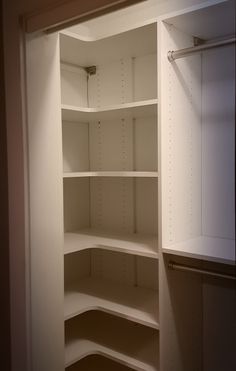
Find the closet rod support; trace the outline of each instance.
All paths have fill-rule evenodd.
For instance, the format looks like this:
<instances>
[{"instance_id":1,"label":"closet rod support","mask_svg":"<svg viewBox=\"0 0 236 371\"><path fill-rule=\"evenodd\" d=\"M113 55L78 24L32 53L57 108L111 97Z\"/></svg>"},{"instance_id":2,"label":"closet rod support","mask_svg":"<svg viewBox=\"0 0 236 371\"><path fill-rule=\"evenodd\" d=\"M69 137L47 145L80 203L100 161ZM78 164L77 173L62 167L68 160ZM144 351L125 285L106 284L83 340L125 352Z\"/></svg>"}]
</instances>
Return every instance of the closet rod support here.
<instances>
[{"instance_id":1,"label":"closet rod support","mask_svg":"<svg viewBox=\"0 0 236 371\"><path fill-rule=\"evenodd\" d=\"M235 37L231 37L231 38L213 42L205 43L200 45L182 49L174 51L169 51L167 55L169 62L173 62L174 60L188 56L200 52L216 48L227 46L233 44L235 44L236 40L236 38Z\"/></svg>"},{"instance_id":2,"label":"closet rod support","mask_svg":"<svg viewBox=\"0 0 236 371\"><path fill-rule=\"evenodd\" d=\"M193 266L181 264L177 263L173 261L170 261L168 264L168 268L172 270L175 270L185 272L190 272L199 274L203 274L209 276L217 277L226 279L235 280L236 280L236 276L232 274L221 273L221 272L210 270L201 269Z\"/></svg>"}]
</instances>

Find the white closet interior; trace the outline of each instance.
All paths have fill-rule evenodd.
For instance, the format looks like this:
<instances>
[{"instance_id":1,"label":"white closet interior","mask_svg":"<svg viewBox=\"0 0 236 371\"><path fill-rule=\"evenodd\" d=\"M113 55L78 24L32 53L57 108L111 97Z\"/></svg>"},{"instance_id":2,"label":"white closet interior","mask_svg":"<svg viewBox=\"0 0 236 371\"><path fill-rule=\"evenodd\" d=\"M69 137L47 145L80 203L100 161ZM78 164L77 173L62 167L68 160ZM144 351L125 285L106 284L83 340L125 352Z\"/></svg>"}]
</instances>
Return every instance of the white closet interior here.
<instances>
[{"instance_id":1,"label":"white closet interior","mask_svg":"<svg viewBox=\"0 0 236 371\"><path fill-rule=\"evenodd\" d=\"M235 33L235 1L211 0L162 16L156 7L154 13L142 6L143 12L125 9L119 13L120 18L110 14L61 31L55 34L30 35L27 39L26 55L27 67L30 247L30 283L32 355L32 371L129 371L232 371L236 369L234 351L236 339L236 309L234 281L235 269L234 139L235 83L235 44L214 48L169 61L167 54L198 45L209 45L232 37Z\"/></svg>"}]
</instances>

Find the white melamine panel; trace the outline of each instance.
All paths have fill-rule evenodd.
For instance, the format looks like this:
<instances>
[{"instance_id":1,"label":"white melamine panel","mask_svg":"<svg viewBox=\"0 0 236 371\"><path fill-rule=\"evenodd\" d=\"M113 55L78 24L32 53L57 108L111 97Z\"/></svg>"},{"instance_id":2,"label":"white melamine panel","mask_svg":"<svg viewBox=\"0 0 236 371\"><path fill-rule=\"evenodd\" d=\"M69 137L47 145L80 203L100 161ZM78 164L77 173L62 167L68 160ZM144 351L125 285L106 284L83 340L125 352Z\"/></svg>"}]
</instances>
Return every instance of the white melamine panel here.
<instances>
[{"instance_id":1,"label":"white melamine panel","mask_svg":"<svg viewBox=\"0 0 236 371\"><path fill-rule=\"evenodd\" d=\"M153 117L137 118L134 122L134 128L133 126L134 134L134 167L136 171L150 171L157 170L158 153L157 144L157 119L154 115Z\"/></svg>"},{"instance_id":2,"label":"white melamine panel","mask_svg":"<svg viewBox=\"0 0 236 371\"><path fill-rule=\"evenodd\" d=\"M136 263L137 285L140 287L146 288L154 290L158 290L158 285L159 281L158 276L159 276L158 269L158 261L156 260L145 257L137 257L136 259ZM159 309L157 305L156 304L155 311L157 313L159 313Z\"/></svg>"},{"instance_id":3,"label":"white melamine panel","mask_svg":"<svg viewBox=\"0 0 236 371\"><path fill-rule=\"evenodd\" d=\"M157 59L156 54L151 54L139 57L133 60L133 90L134 98L133 96L134 101L141 101L147 99L153 99L157 97Z\"/></svg>"},{"instance_id":4,"label":"white melamine panel","mask_svg":"<svg viewBox=\"0 0 236 371\"><path fill-rule=\"evenodd\" d=\"M155 53L157 48L156 37L156 23L155 23L142 27L107 38L92 42L80 41L78 35L74 34L67 35L62 33L60 34L61 50L61 60L64 61L82 66L98 65L118 60L122 57L136 57L147 54Z\"/></svg>"},{"instance_id":5,"label":"white melamine panel","mask_svg":"<svg viewBox=\"0 0 236 371\"><path fill-rule=\"evenodd\" d=\"M62 158L61 154L62 140L61 136L60 89L59 43L58 35L35 35L27 38L26 56L27 70L27 116L28 162L29 200L29 222L30 231L29 252L30 262L26 269L30 276L30 291L28 296L30 311L27 315L30 332L30 347L31 371L64 371L64 346L63 341L64 337L63 310L63 230L62 179L61 175L62 169ZM22 260L22 265L29 263Z\"/></svg>"},{"instance_id":6,"label":"white melamine panel","mask_svg":"<svg viewBox=\"0 0 236 371\"><path fill-rule=\"evenodd\" d=\"M123 120L105 121L90 124L89 136L90 150L90 170L93 171L119 171L117 170L125 171L129 171L133 169L133 134L132 119Z\"/></svg>"},{"instance_id":7,"label":"white melamine panel","mask_svg":"<svg viewBox=\"0 0 236 371\"><path fill-rule=\"evenodd\" d=\"M128 118L143 118L151 116L155 116L157 113L157 99L148 99L143 101L112 105L112 106L92 108L81 107L69 105L62 105L62 117L64 121L75 122L90 122L108 120L112 120Z\"/></svg>"},{"instance_id":8,"label":"white melamine panel","mask_svg":"<svg viewBox=\"0 0 236 371\"><path fill-rule=\"evenodd\" d=\"M96 371L100 370L105 371L132 371L132 369L131 369L126 366L111 360L103 356L97 355L91 355L89 356L84 358L80 361L67 368L66 367L66 371Z\"/></svg>"},{"instance_id":9,"label":"white melamine panel","mask_svg":"<svg viewBox=\"0 0 236 371\"><path fill-rule=\"evenodd\" d=\"M224 1L213 1L191 12L187 12L187 13L171 17L169 17L164 21L173 25L178 29L184 32L189 35L195 36L205 40L213 39L230 36L234 35L235 31L235 0Z\"/></svg>"},{"instance_id":10,"label":"white melamine panel","mask_svg":"<svg viewBox=\"0 0 236 371\"><path fill-rule=\"evenodd\" d=\"M96 278L104 279L133 286L135 282L135 265L134 256L130 254L121 254L120 252L116 252L107 250L96 249L92 250L91 261L91 275Z\"/></svg>"},{"instance_id":11,"label":"white melamine panel","mask_svg":"<svg viewBox=\"0 0 236 371\"><path fill-rule=\"evenodd\" d=\"M203 230L203 234L207 236L231 239L235 238L235 48L232 46L226 48L204 52L202 59L202 79L203 83L202 88L203 95L202 104L202 161L203 167L202 180L203 200L202 198L203 210L202 218ZM236 253L233 245L232 252ZM224 243L222 243L222 251L224 247Z\"/></svg>"},{"instance_id":12,"label":"white melamine panel","mask_svg":"<svg viewBox=\"0 0 236 371\"><path fill-rule=\"evenodd\" d=\"M77 254L68 254L64 256L64 283L65 291L69 288L70 288L73 283L79 280L89 276L91 272L91 256L90 252L91 251L85 250Z\"/></svg>"},{"instance_id":13,"label":"white melamine panel","mask_svg":"<svg viewBox=\"0 0 236 371\"><path fill-rule=\"evenodd\" d=\"M89 277L84 279L83 279L67 288L65 294L65 319L67 320L79 314L93 310L99 310L150 327L158 329L159 328L158 317L158 294L155 290L150 290L137 287L132 287L125 285L116 283L95 277Z\"/></svg>"},{"instance_id":14,"label":"white melamine panel","mask_svg":"<svg viewBox=\"0 0 236 371\"><path fill-rule=\"evenodd\" d=\"M89 227L90 223L90 195L89 180L88 178L76 179L64 179L64 230L67 232L83 228Z\"/></svg>"},{"instance_id":15,"label":"white melamine panel","mask_svg":"<svg viewBox=\"0 0 236 371\"><path fill-rule=\"evenodd\" d=\"M95 312L90 312L66 322L66 338L65 361L66 367L91 354L98 354L107 356L107 357L130 367L135 370L142 371L158 371L158 333L156 330L121 319L103 313Z\"/></svg>"},{"instance_id":16,"label":"white melamine panel","mask_svg":"<svg viewBox=\"0 0 236 371\"><path fill-rule=\"evenodd\" d=\"M204 347L203 358L203 366L205 371L219 371L223 370L232 371L236 369L235 347L236 341L236 308L235 283L212 278L208 278L203 280L203 303L204 307L203 316L203 343Z\"/></svg>"},{"instance_id":17,"label":"white melamine panel","mask_svg":"<svg viewBox=\"0 0 236 371\"><path fill-rule=\"evenodd\" d=\"M201 55L196 55L178 60L171 64L167 59L167 51L190 46L192 43L192 38L184 34L173 27L163 23L162 28L161 40L162 46L161 58L162 70L161 79L162 101L161 111L162 170L162 229L163 246L165 246L201 235L201 199L202 195L201 186L201 133L202 129L201 120Z\"/></svg>"},{"instance_id":18,"label":"white melamine panel","mask_svg":"<svg viewBox=\"0 0 236 371\"><path fill-rule=\"evenodd\" d=\"M89 76L88 85L88 91L89 107L105 107L117 104L122 104L132 102L133 99L132 84L133 77L132 72L132 58L123 58L120 56L119 60L112 63L107 63L97 66L96 74Z\"/></svg>"},{"instance_id":19,"label":"white melamine panel","mask_svg":"<svg viewBox=\"0 0 236 371\"><path fill-rule=\"evenodd\" d=\"M63 152L63 170L65 173L70 172L75 172L79 170L82 171L88 171L90 167L89 158L89 124L81 123L67 122L63 122L62 125Z\"/></svg>"},{"instance_id":20,"label":"white melamine panel","mask_svg":"<svg viewBox=\"0 0 236 371\"><path fill-rule=\"evenodd\" d=\"M67 104L84 107L88 107L88 93L87 72L83 69L79 67L73 66L67 64L61 63L61 94L62 94L61 98L62 104Z\"/></svg>"},{"instance_id":21,"label":"white melamine panel","mask_svg":"<svg viewBox=\"0 0 236 371\"><path fill-rule=\"evenodd\" d=\"M138 233L157 234L158 224L158 196L157 198L158 190L158 185L156 179L148 179L138 178L133 180L134 185L135 201L135 212L134 210L135 218L135 228Z\"/></svg>"},{"instance_id":22,"label":"white melamine panel","mask_svg":"<svg viewBox=\"0 0 236 371\"><path fill-rule=\"evenodd\" d=\"M209 371L202 368L203 345L202 341L203 337L202 320L203 313L202 300L202 276L189 273L173 271L168 269L168 258L164 254L160 254L160 261L159 265L160 271L160 339L160 361L161 359L160 369L164 371ZM194 263L181 257L181 263L190 264ZM178 257L174 256L171 258L178 262Z\"/></svg>"},{"instance_id":23,"label":"white melamine panel","mask_svg":"<svg viewBox=\"0 0 236 371\"><path fill-rule=\"evenodd\" d=\"M79 230L81 231L70 233L65 233L64 252L65 254L69 254L77 251L81 251L87 249L101 249L113 251L122 252L129 254L151 257L151 258L158 259L158 255L157 246L158 244L157 237L153 235L143 234L129 234L121 233L113 234L106 232L98 230L91 229Z\"/></svg>"},{"instance_id":24,"label":"white melamine panel","mask_svg":"<svg viewBox=\"0 0 236 371\"><path fill-rule=\"evenodd\" d=\"M157 127L156 116L137 119L127 118L116 120L110 120L95 122L90 122L89 124L63 121L63 151L64 177L89 176L138 176L157 177L157 173L152 170L157 170ZM142 170L136 173L132 170Z\"/></svg>"},{"instance_id":25,"label":"white melamine panel","mask_svg":"<svg viewBox=\"0 0 236 371\"><path fill-rule=\"evenodd\" d=\"M97 228L120 231L132 234L134 226L133 209L134 204L133 195L133 186L132 179L126 178L90 178L91 202L91 225L93 228Z\"/></svg>"}]
</instances>

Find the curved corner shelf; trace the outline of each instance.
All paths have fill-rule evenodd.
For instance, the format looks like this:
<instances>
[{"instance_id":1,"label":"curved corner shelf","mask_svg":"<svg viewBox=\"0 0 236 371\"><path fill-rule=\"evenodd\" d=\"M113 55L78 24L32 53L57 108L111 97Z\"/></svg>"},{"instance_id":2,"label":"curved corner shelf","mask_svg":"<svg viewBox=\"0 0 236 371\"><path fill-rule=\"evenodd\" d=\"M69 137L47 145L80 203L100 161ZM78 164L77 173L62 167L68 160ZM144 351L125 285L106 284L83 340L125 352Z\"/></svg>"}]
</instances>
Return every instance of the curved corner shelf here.
<instances>
[{"instance_id":1,"label":"curved corner shelf","mask_svg":"<svg viewBox=\"0 0 236 371\"><path fill-rule=\"evenodd\" d=\"M81 37L77 34L69 31L61 31L60 34L61 56L61 61L86 67L93 65L97 65L120 59L120 56L127 57L136 57L144 55L156 53L157 47L157 27L156 20L153 18L153 22L149 24L144 22L136 25L136 27L130 30L125 30L121 28L120 33L112 34L108 34L99 39L95 38Z\"/></svg>"},{"instance_id":2,"label":"curved corner shelf","mask_svg":"<svg viewBox=\"0 0 236 371\"><path fill-rule=\"evenodd\" d=\"M158 172L154 171L89 171L85 172L64 172L63 174L63 178L70 178L89 177L136 177L153 178L157 178L158 176Z\"/></svg>"},{"instance_id":3,"label":"curved corner shelf","mask_svg":"<svg viewBox=\"0 0 236 371\"><path fill-rule=\"evenodd\" d=\"M96 354L104 356L138 371L158 371L158 331L144 326L138 325L128 321L101 313L99 316L93 314L86 319L82 315L71 320L66 323L65 368L90 355Z\"/></svg>"},{"instance_id":4,"label":"curved corner shelf","mask_svg":"<svg viewBox=\"0 0 236 371\"><path fill-rule=\"evenodd\" d=\"M124 365L119 362L114 361L110 359L106 356L96 354L92 354L82 359L76 363L66 368L66 371L76 371L81 370L85 371L92 370L100 370L104 371L106 370L119 371L131 371L133 370L125 365Z\"/></svg>"},{"instance_id":5,"label":"curved corner shelf","mask_svg":"<svg viewBox=\"0 0 236 371\"><path fill-rule=\"evenodd\" d=\"M98 310L124 318L129 320L155 329L159 329L158 310L158 292L154 290L144 288L128 286L102 279L90 277L79 280L80 281L71 287L67 288L65 292L65 320L67 320L85 312L93 310Z\"/></svg>"},{"instance_id":6,"label":"curved corner shelf","mask_svg":"<svg viewBox=\"0 0 236 371\"><path fill-rule=\"evenodd\" d=\"M157 250L158 246L158 241L157 236L152 235L138 234L126 234L120 233L118 234L106 233L93 229L86 229L71 233L65 233L64 242L64 254L68 254L81 251L88 249L94 249L98 248L106 250L113 251L130 254L158 259L158 254Z\"/></svg>"},{"instance_id":7,"label":"curved corner shelf","mask_svg":"<svg viewBox=\"0 0 236 371\"><path fill-rule=\"evenodd\" d=\"M134 102L100 108L79 107L68 105L62 104L61 108L62 110L62 120L70 122L78 122L83 123L100 121L105 120L129 118L137 118L153 116L157 115L157 106L158 100L156 99L147 100Z\"/></svg>"}]
</instances>

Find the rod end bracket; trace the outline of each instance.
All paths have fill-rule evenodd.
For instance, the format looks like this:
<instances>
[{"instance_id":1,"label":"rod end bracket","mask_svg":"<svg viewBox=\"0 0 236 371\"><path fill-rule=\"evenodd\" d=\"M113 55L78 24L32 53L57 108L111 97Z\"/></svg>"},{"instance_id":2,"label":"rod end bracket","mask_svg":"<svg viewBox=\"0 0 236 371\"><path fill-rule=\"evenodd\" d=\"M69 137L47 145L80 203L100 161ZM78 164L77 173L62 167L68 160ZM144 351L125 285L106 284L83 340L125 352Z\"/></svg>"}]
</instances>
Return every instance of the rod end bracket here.
<instances>
[{"instance_id":1,"label":"rod end bracket","mask_svg":"<svg viewBox=\"0 0 236 371\"><path fill-rule=\"evenodd\" d=\"M168 51L167 57L168 57L169 62L173 62L174 61L173 52L174 51Z\"/></svg>"}]
</instances>

